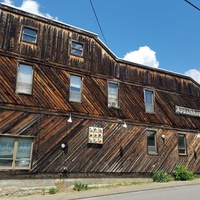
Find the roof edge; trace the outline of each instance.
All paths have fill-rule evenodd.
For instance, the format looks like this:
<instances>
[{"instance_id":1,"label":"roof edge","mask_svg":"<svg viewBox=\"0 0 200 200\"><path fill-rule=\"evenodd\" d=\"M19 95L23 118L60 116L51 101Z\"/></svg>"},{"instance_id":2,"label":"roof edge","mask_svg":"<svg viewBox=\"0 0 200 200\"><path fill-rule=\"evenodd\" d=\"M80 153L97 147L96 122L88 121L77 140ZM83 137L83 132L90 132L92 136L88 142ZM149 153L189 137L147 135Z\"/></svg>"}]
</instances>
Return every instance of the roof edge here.
<instances>
[{"instance_id":1,"label":"roof edge","mask_svg":"<svg viewBox=\"0 0 200 200\"><path fill-rule=\"evenodd\" d=\"M98 37L98 34L97 34L93 32L88 31L84 29L74 26L71 25L55 19L49 18L41 14L41 15L36 13L32 13L15 6L6 4L6 3L1 2L0 4L0 8L5 10L12 11L12 12L24 15L26 15L35 19L37 19L46 22L55 23L57 25L63 26L67 28L76 32L80 32L94 37Z\"/></svg>"}]
</instances>

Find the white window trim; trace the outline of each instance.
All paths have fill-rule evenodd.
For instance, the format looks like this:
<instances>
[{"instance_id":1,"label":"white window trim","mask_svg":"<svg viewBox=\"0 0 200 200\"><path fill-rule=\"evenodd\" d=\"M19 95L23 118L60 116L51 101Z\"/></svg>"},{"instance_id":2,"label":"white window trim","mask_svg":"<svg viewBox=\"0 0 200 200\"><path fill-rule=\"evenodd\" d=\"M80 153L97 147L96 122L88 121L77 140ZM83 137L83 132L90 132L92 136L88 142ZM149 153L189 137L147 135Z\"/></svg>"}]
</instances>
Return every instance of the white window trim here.
<instances>
[{"instance_id":1,"label":"white window trim","mask_svg":"<svg viewBox=\"0 0 200 200\"><path fill-rule=\"evenodd\" d=\"M82 92L83 84L83 80L82 76L71 74L70 77L70 81L69 96L69 101L74 102L76 102L81 103L82 101ZM72 76L79 77L81 80L80 88L80 92L75 91L71 90L71 78ZM80 101L71 97L72 92L73 93L76 93L80 95Z\"/></svg>"},{"instance_id":2,"label":"white window trim","mask_svg":"<svg viewBox=\"0 0 200 200\"><path fill-rule=\"evenodd\" d=\"M34 72L34 66L29 64L23 63L19 63L18 66L16 80L16 88L15 92L19 94L23 94L32 95L33 89ZM24 82L20 82L18 79L20 78L18 78L20 70L20 65L24 65L32 68L31 81L31 83ZM26 86L30 86L30 90L28 91L26 91L26 88L21 88L20 85L23 86L23 85Z\"/></svg>"},{"instance_id":3,"label":"white window trim","mask_svg":"<svg viewBox=\"0 0 200 200\"><path fill-rule=\"evenodd\" d=\"M71 43L70 54L81 57L83 57L84 45L83 43L75 40L71 40ZM72 44L75 43L83 46L82 47L81 49L74 48ZM72 52L73 49L81 52L81 54L80 55Z\"/></svg>"},{"instance_id":4,"label":"white window trim","mask_svg":"<svg viewBox=\"0 0 200 200\"><path fill-rule=\"evenodd\" d=\"M147 130L147 153L150 155L158 155L158 151L157 140L157 132L153 130ZM150 132L154 132L154 135L155 145L153 146L148 145L148 133ZM156 150L154 151L149 151L149 147L152 147Z\"/></svg>"},{"instance_id":5,"label":"white window trim","mask_svg":"<svg viewBox=\"0 0 200 200\"><path fill-rule=\"evenodd\" d=\"M23 28L22 26L22 31L21 40L24 42L33 43L31 44L36 44L37 43L37 39L38 31L35 29L31 27L28 27L24 26ZM36 32L36 35L35 36L31 35L27 35L31 37L31 38L35 38L35 39L34 43L33 41L31 41L24 39L24 36L28 34L24 34L24 29L27 29L32 30Z\"/></svg>"},{"instance_id":6,"label":"white window trim","mask_svg":"<svg viewBox=\"0 0 200 200\"><path fill-rule=\"evenodd\" d=\"M108 106L110 108L119 108L119 83L111 81L108 81L107 84L108 98L107 96ZM114 98L109 97L109 84L113 84L117 85L117 96L118 97ZM117 105L115 105L116 102Z\"/></svg>"},{"instance_id":7,"label":"white window trim","mask_svg":"<svg viewBox=\"0 0 200 200\"><path fill-rule=\"evenodd\" d=\"M153 114L155 113L155 90L146 88L144 90L144 97L145 111L146 113ZM147 104L146 101L146 91L148 91L152 92L152 103L154 104ZM148 111L147 106L151 106L153 110L152 111Z\"/></svg>"},{"instance_id":8,"label":"white window trim","mask_svg":"<svg viewBox=\"0 0 200 200\"><path fill-rule=\"evenodd\" d=\"M0 137L2 137L13 138L14 140L14 144L13 157L12 159L8 159L8 160L12 160L12 165L10 166L0 166L0 170L10 170L8 169L17 170L30 170L31 168L32 160L33 148L34 138L32 137L14 137L10 136L0 135ZM32 140L30 148L30 152L29 159L25 159L29 161L29 165L27 166L15 166L15 161L19 160L17 159L16 159L18 144L18 139L30 139ZM0 158L0 160L5 160L4 158ZM22 160L23 162L23 159Z\"/></svg>"},{"instance_id":9,"label":"white window trim","mask_svg":"<svg viewBox=\"0 0 200 200\"><path fill-rule=\"evenodd\" d=\"M186 156L187 154L187 148L186 135L185 133L178 133L178 152L180 156ZM184 148L180 148L179 145L179 137L180 135L184 136ZM184 153L180 153L179 149L180 150L184 150L185 152Z\"/></svg>"}]
</instances>

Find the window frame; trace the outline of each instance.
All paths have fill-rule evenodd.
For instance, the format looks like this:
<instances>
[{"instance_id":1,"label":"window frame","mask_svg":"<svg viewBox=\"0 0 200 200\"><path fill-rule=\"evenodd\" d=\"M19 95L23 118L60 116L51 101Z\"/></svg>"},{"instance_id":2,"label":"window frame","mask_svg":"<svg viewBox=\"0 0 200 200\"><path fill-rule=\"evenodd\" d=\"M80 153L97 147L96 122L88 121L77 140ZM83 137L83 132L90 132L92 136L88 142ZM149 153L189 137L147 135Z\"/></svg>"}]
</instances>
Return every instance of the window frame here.
<instances>
[{"instance_id":1,"label":"window frame","mask_svg":"<svg viewBox=\"0 0 200 200\"><path fill-rule=\"evenodd\" d=\"M146 88L144 90L144 100L145 108L145 112L151 114L155 114L155 90ZM149 104L147 103L146 92L151 92L152 94L152 104ZM151 106L151 110L149 110L149 108L147 107Z\"/></svg>"},{"instance_id":2,"label":"window frame","mask_svg":"<svg viewBox=\"0 0 200 200\"><path fill-rule=\"evenodd\" d=\"M107 89L108 93L107 100L107 104L109 108L119 108L119 83L111 81L108 81L107 84ZM109 94L109 90L110 92L109 88L110 88L109 85L111 84L118 86L117 87L117 93L116 98L114 98L108 97L112 94ZM112 105L112 103L116 103L118 105Z\"/></svg>"},{"instance_id":3,"label":"window frame","mask_svg":"<svg viewBox=\"0 0 200 200\"><path fill-rule=\"evenodd\" d=\"M26 26L22 27L21 41L22 40L24 42L33 43L31 44L36 44L37 42L38 30L35 29L31 27L27 27ZM35 35L30 34L26 33L24 33L24 31L25 29L33 31L35 31ZM27 39L25 39L25 36L29 38L35 38L35 40L34 41Z\"/></svg>"},{"instance_id":4,"label":"window frame","mask_svg":"<svg viewBox=\"0 0 200 200\"><path fill-rule=\"evenodd\" d=\"M158 151L157 136L157 132L154 130L147 130L147 154L150 155L158 155ZM155 134L153 136L154 142L153 140L154 144L153 146L151 145L149 145L149 141L150 143L149 139L149 137L150 139L149 134L153 134L151 133ZM150 151L150 148L154 148L153 152L151 149Z\"/></svg>"},{"instance_id":5,"label":"window frame","mask_svg":"<svg viewBox=\"0 0 200 200\"><path fill-rule=\"evenodd\" d=\"M74 102L81 103L82 101L82 94L83 84L83 80L82 76L77 75L73 74L71 74L70 77L70 81L69 96L69 101ZM80 91L79 92L75 91L74 91L71 89L72 85L72 77L76 77L80 78ZM80 100L76 100L78 99L72 97L72 95L73 93L78 94L79 94Z\"/></svg>"},{"instance_id":6,"label":"window frame","mask_svg":"<svg viewBox=\"0 0 200 200\"><path fill-rule=\"evenodd\" d=\"M0 135L0 138L5 138L10 139L12 138L14 142L12 156L12 158L0 158L0 161L11 161L11 165L10 166L6 166L0 165L0 170L11 170L9 169L16 170L30 170L32 165L33 150L34 142L34 137L15 137L8 135ZM29 150L29 158L17 158L19 144L19 140L23 140L24 139L29 139L31 140ZM16 162L20 162L21 160L22 165L17 166ZM23 167L23 162L25 162L25 164ZM30 164L26 165L26 163L27 162Z\"/></svg>"},{"instance_id":7,"label":"window frame","mask_svg":"<svg viewBox=\"0 0 200 200\"><path fill-rule=\"evenodd\" d=\"M80 56L78 57L83 57L84 49L84 43L74 40L71 40L70 53L71 55ZM75 44L82 46L81 47L83 48L77 48L72 45ZM82 52L80 54L78 53L74 53L77 52ZM73 52L74 49L75 52Z\"/></svg>"},{"instance_id":8,"label":"window frame","mask_svg":"<svg viewBox=\"0 0 200 200\"><path fill-rule=\"evenodd\" d=\"M17 94L21 94L32 95L33 91L34 74L34 65L26 63L23 63L21 62L19 63L18 64L16 78L16 82L15 91ZM21 82L19 81L20 77L19 79L20 73L20 66L24 66L31 67L31 75L30 73L31 78L29 79L30 83L29 82L21 81ZM30 84L31 90L30 88L30 92L22 91L26 89L20 88L19 83L24 84Z\"/></svg>"},{"instance_id":9,"label":"window frame","mask_svg":"<svg viewBox=\"0 0 200 200\"><path fill-rule=\"evenodd\" d=\"M186 156L187 154L187 147L186 134L184 133L178 133L178 142L177 140L178 144L178 152L180 156ZM181 145L180 144L180 136L183 136L183 140L184 144L183 145L185 147L181 147L179 146L183 146ZM184 150L184 153L180 152L183 150Z\"/></svg>"}]
</instances>

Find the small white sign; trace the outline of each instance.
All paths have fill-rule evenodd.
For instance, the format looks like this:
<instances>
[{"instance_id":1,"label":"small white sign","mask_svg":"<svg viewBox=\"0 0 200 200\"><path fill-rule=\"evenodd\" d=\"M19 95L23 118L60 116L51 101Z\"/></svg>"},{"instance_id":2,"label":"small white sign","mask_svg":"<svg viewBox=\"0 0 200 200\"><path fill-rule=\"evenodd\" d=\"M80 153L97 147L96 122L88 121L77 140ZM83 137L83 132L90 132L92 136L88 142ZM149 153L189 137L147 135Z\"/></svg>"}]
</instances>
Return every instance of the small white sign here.
<instances>
[{"instance_id":1,"label":"small white sign","mask_svg":"<svg viewBox=\"0 0 200 200\"><path fill-rule=\"evenodd\" d=\"M190 108L183 107L177 106L175 106L175 113L180 114L193 116L198 117L200 117L200 110L198 110Z\"/></svg>"}]
</instances>

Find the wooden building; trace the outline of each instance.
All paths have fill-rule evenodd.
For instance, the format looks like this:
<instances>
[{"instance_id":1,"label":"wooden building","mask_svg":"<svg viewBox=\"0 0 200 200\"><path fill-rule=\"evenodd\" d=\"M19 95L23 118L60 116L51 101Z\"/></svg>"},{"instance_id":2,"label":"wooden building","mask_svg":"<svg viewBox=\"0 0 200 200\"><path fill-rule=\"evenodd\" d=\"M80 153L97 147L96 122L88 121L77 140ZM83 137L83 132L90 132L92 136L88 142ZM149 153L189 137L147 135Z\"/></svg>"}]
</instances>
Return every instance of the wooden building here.
<instances>
[{"instance_id":1,"label":"wooden building","mask_svg":"<svg viewBox=\"0 0 200 200\"><path fill-rule=\"evenodd\" d=\"M96 34L70 26L66 24L29 13L1 3L0 8L0 140L0 178L17 177L54 177L61 176L74 177L125 176L148 175L158 170L164 170L171 173L176 165L184 165L196 173L200 173L200 85L189 77L182 75L129 62L118 58L101 42Z\"/></svg>"}]
</instances>

